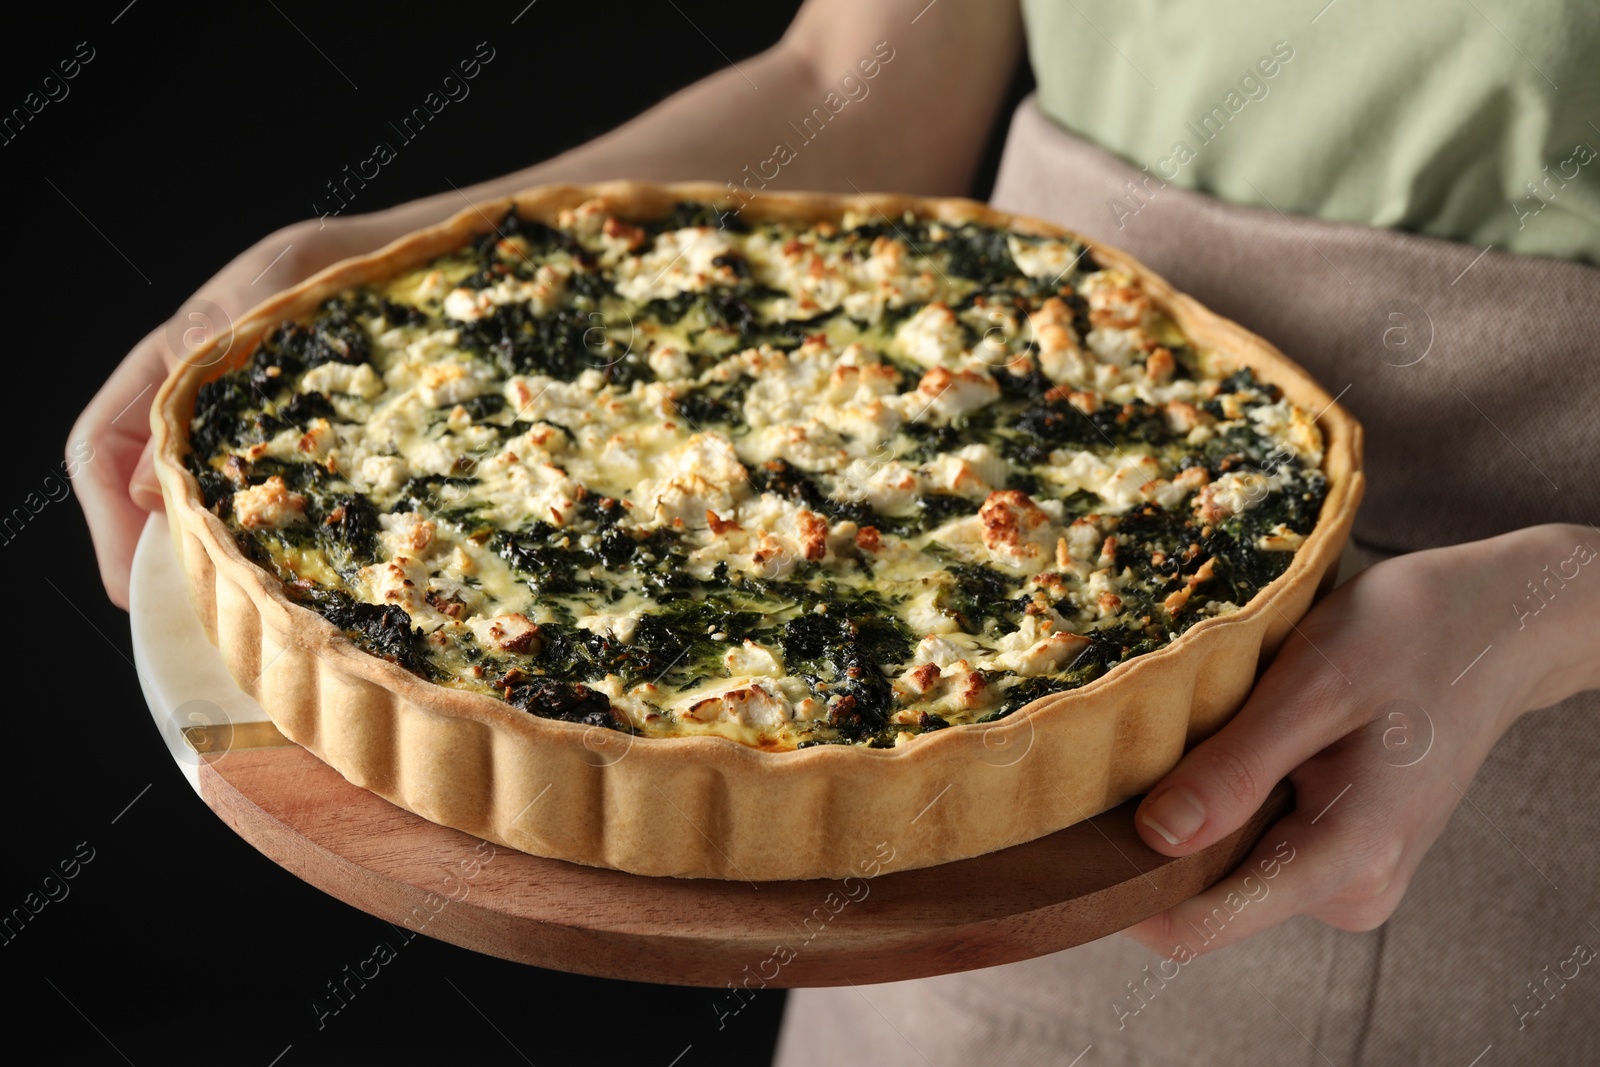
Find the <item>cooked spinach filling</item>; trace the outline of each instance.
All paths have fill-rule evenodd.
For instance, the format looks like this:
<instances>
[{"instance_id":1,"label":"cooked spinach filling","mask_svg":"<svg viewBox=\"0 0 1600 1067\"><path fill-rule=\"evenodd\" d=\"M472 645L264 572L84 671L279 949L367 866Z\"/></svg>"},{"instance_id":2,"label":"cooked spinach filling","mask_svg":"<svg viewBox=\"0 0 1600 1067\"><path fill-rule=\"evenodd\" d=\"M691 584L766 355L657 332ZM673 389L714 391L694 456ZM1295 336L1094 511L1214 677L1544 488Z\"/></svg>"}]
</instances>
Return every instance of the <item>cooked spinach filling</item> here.
<instances>
[{"instance_id":1,"label":"cooked spinach filling","mask_svg":"<svg viewBox=\"0 0 1600 1067\"><path fill-rule=\"evenodd\" d=\"M1317 426L1268 383L1185 339L1126 272L1104 268L1077 242L911 216L818 223L748 221L710 205L683 203L662 219L624 219L591 202L544 221L507 216L492 233L387 283L340 294L303 321L282 323L242 365L198 390L187 459L207 507L229 523L245 552L362 649L440 685L488 693L527 713L650 736L713 733L770 749L829 743L895 746L939 728L1000 718L1046 694L1085 685L1205 620L1236 611L1283 572L1316 522L1327 490Z\"/></svg>"}]
</instances>

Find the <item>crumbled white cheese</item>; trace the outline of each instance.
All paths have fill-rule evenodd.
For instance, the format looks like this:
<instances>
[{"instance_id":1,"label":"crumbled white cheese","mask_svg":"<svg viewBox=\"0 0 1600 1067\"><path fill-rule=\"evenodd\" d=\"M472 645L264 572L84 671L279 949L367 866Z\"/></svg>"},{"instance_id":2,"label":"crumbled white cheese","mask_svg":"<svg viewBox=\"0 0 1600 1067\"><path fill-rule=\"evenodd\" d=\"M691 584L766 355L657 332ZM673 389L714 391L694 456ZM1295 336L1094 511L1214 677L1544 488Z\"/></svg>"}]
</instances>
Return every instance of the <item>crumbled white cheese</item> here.
<instances>
[{"instance_id":1,"label":"crumbled white cheese","mask_svg":"<svg viewBox=\"0 0 1600 1067\"><path fill-rule=\"evenodd\" d=\"M747 638L741 643L730 647L723 657L723 665L732 677L766 676L774 678L783 677L784 665L780 654L772 648Z\"/></svg>"},{"instance_id":2,"label":"crumbled white cheese","mask_svg":"<svg viewBox=\"0 0 1600 1067\"><path fill-rule=\"evenodd\" d=\"M303 375L299 388L303 392L312 392L348 394L372 400L384 392L386 386L369 363L349 364L337 362L328 362L312 368Z\"/></svg>"},{"instance_id":3,"label":"crumbled white cheese","mask_svg":"<svg viewBox=\"0 0 1600 1067\"><path fill-rule=\"evenodd\" d=\"M686 291L701 291L717 280L730 281L736 277L731 268L714 263L734 250L725 232L709 227L691 227L660 234L649 252L620 261L615 270L617 292L629 299L641 302L672 297Z\"/></svg>"},{"instance_id":4,"label":"crumbled white cheese","mask_svg":"<svg viewBox=\"0 0 1600 1067\"><path fill-rule=\"evenodd\" d=\"M901 410L908 421L941 423L978 410L999 398L1000 390L994 379L981 365L969 364L954 371L937 366L923 376L916 390L904 397Z\"/></svg>"},{"instance_id":5,"label":"crumbled white cheese","mask_svg":"<svg viewBox=\"0 0 1600 1067\"><path fill-rule=\"evenodd\" d=\"M1084 250L1071 241L1051 239L1029 239L1014 234L1007 237L1007 246L1013 260L1022 272L1032 278L1052 282L1060 281L1063 275L1081 261Z\"/></svg>"},{"instance_id":6,"label":"crumbled white cheese","mask_svg":"<svg viewBox=\"0 0 1600 1067\"><path fill-rule=\"evenodd\" d=\"M467 322L477 321L497 307L509 304L527 304L534 315L544 316L559 305L568 277L566 269L543 263L535 271L534 278L527 280L508 275L492 285L477 289L456 288L445 297L443 308L449 319Z\"/></svg>"},{"instance_id":7,"label":"crumbled white cheese","mask_svg":"<svg viewBox=\"0 0 1600 1067\"><path fill-rule=\"evenodd\" d=\"M638 625L645 612L643 605L621 613L599 613L582 616L576 620L578 626L598 635L610 636L625 644L631 642Z\"/></svg>"},{"instance_id":8,"label":"crumbled white cheese","mask_svg":"<svg viewBox=\"0 0 1600 1067\"><path fill-rule=\"evenodd\" d=\"M904 355L927 368L954 365L964 353L965 335L960 323L950 308L941 302L933 302L925 306L905 321L898 330L896 337L899 348Z\"/></svg>"},{"instance_id":9,"label":"crumbled white cheese","mask_svg":"<svg viewBox=\"0 0 1600 1067\"><path fill-rule=\"evenodd\" d=\"M770 678L740 679L736 684L717 690L695 692L674 705L674 711L683 720L700 723L723 721L758 727L774 727L792 719L793 708L786 696Z\"/></svg>"},{"instance_id":10,"label":"crumbled white cheese","mask_svg":"<svg viewBox=\"0 0 1600 1067\"><path fill-rule=\"evenodd\" d=\"M241 489L233 494L233 507L236 520L246 529L275 529L303 522L305 517L306 497L289 490L281 477L274 475L260 485Z\"/></svg>"},{"instance_id":11,"label":"crumbled white cheese","mask_svg":"<svg viewBox=\"0 0 1600 1067\"><path fill-rule=\"evenodd\" d=\"M728 513L750 493L748 474L730 440L721 433L708 432L694 434L679 448L661 458L658 475L639 484L630 495L648 521L676 525L706 526L706 512Z\"/></svg>"}]
</instances>

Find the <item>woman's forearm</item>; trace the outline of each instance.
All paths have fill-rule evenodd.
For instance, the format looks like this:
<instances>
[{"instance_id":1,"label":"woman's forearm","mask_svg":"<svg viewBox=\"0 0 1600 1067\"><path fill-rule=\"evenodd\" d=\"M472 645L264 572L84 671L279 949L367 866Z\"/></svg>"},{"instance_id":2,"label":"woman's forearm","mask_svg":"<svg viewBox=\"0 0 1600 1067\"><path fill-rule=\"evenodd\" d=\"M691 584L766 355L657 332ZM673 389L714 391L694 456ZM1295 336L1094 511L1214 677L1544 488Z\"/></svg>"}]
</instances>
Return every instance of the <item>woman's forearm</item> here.
<instances>
[{"instance_id":1,"label":"woman's forearm","mask_svg":"<svg viewBox=\"0 0 1600 1067\"><path fill-rule=\"evenodd\" d=\"M809 0L782 41L758 55L702 79L616 129L552 159L482 183L348 221L366 243L428 224L478 201L503 196L533 184L631 178L654 180L708 180L743 196L764 190L885 191L950 195L965 194L1021 53L1021 17L1016 4L950 0L930 8L912 0Z\"/></svg>"}]
</instances>

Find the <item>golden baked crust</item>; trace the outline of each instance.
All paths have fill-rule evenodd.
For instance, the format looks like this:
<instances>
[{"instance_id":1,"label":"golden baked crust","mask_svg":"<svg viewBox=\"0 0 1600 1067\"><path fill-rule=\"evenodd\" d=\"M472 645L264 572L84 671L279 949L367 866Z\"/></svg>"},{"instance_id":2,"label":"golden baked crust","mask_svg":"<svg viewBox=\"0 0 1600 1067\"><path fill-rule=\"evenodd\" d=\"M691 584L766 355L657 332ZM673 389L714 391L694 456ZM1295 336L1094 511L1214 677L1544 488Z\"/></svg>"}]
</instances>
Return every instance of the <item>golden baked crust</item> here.
<instances>
[{"instance_id":1,"label":"golden baked crust","mask_svg":"<svg viewBox=\"0 0 1600 1067\"><path fill-rule=\"evenodd\" d=\"M1361 492L1359 427L1306 375L1260 338L1210 313L1113 248L1092 246L1097 261L1138 275L1152 299L1196 345L1255 371L1303 409L1320 412L1328 491L1318 523L1283 574L1237 612L1196 624L1172 644L1136 658L1080 689L1048 696L998 722L952 727L893 749L829 746L769 753L720 737L637 738L607 729L530 716L486 696L437 686L360 650L323 618L289 600L277 578L245 559L226 524L205 509L196 482L183 466L189 420L199 386L238 364L282 319L302 317L345 288L387 280L487 232L508 208L544 221L595 197L622 217L658 217L682 199L737 204L712 185L611 184L543 187L472 209L366 257L336 265L255 309L215 344L228 352L213 366L200 351L167 380L153 409L157 467L192 598L237 681L259 700L281 730L357 783L424 817L532 853L647 874L750 879L837 877L856 871L880 841L892 841L898 866L915 867L962 858L1034 838L1106 809L1156 782L1192 743L1212 732L1244 701L1262 657L1276 649L1337 563ZM743 219L839 220L849 211L977 222L1033 234L1079 238L1042 222L1006 215L974 202L886 196L771 195L738 202Z\"/></svg>"}]
</instances>

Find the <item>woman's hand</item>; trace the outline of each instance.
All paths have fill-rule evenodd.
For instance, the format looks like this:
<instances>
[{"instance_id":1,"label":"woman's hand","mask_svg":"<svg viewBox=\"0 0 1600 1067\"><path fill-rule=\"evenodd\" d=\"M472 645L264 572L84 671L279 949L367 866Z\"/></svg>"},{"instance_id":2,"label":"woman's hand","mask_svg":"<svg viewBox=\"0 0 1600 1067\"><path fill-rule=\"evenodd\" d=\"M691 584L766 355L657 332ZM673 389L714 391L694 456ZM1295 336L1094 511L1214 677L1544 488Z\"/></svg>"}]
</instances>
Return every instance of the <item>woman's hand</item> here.
<instances>
[{"instance_id":1,"label":"woman's hand","mask_svg":"<svg viewBox=\"0 0 1600 1067\"><path fill-rule=\"evenodd\" d=\"M1168 856L1183 856L1210 845L1245 823L1277 782L1287 777L1295 787L1296 809L1272 827L1238 871L1199 896L1130 928L1130 937L1179 961L1233 943L1300 913L1350 931L1371 930L1392 915L1427 850L1440 834L1493 745L1520 714L1594 686L1600 639L1599 533L1590 527L1558 525L1530 528L1493 539L1402 556L1369 568L1329 595L1297 626L1234 720L1191 752L1140 806L1137 822L1147 844ZM1529 589L1551 577L1540 600Z\"/></svg>"}]
</instances>

